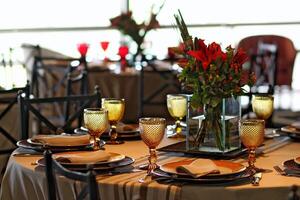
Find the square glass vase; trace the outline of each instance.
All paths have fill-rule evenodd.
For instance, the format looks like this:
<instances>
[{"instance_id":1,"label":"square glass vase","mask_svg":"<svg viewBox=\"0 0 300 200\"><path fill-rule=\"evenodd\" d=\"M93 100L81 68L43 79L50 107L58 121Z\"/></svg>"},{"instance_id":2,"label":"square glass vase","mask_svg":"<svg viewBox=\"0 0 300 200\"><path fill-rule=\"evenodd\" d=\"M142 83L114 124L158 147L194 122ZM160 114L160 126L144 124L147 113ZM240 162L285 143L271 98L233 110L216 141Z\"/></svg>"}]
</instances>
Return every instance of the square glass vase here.
<instances>
[{"instance_id":1,"label":"square glass vase","mask_svg":"<svg viewBox=\"0 0 300 200\"><path fill-rule=\"evenodd\" d=\"M227 153L241 148L241 142L239 132L239 121L241 117L241 110L240 97L223 98L220 104L214 108L206 105L202 108L195 109L191 107L191 95L187 95L188 102L187 107L187 111L186 122L187 126L186 135L186 150L189 151L210 152L215 153Z\"/></svg>"}]
</instances>

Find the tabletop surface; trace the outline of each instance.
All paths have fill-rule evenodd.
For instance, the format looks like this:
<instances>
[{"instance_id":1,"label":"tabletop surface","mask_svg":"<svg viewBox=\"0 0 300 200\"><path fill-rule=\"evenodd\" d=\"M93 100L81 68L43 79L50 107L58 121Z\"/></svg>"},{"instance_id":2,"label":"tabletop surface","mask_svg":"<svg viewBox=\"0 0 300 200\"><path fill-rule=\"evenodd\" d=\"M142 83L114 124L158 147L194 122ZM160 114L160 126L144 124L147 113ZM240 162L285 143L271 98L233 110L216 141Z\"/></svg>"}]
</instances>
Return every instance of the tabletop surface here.
<instances>
[{"instance_id":1,"label":"tabletop surface","mask_svg":"<svg viewBox=\"0 0 300 200\"><path fill-rule=\"evenodd\" d=\"M300 155L300 144L293 141L287 137L274 142L271 140L265 141L265 146L260 149L266 152L257 158L256 166L272 170L270 173L264 173L259 186L253 186L248 183L240 185L209 185L170 183L172 184L160 184L152 180L142 184L138 183L138 179L145 176L145 172L130 173L112 176L97 176L101 196L105 199L135 199L172 199L194 199L195 195L209 198L210 199L219 199L221 195L225 199L251 199L255 198L260 199L267 197L269 199L286 199L291 187L293 184L300 185L300 178L282 176L273 170L273 166L282 164L285 160L292 159ZM44 171L32 164L42 157L38 155L29 157L15 156L11 156L5 176L2 185L1 195L2 199L14 199L18 198L27 199L45 199L47 194L43 189L45 185ZM147 162L148 148L140 141L128 141L121 145L105 145L106 151L121 153L134 158L136 166ZM187 159L181 154L158 152L158 164L163 164L168 162ZM70 191L74 192L69 184L60 185L62 199L70 199ZM164 138L160 146L161 147L172 143L179 142L175 139ZM247 165L245 158L241 158L233 161ZM268 145L278 142L279 145Z\"/></svg>"}]
</instances>

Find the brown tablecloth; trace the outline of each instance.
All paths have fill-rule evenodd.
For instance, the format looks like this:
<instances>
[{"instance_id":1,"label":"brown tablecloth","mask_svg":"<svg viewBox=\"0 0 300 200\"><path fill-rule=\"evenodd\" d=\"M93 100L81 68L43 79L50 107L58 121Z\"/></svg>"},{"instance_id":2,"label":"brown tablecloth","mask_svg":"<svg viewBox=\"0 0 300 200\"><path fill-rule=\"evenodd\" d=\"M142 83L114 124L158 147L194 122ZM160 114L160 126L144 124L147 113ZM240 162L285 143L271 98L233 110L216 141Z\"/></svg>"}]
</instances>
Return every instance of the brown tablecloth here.
<instances>
[{"instance_id":1,"label":"brown tablecloth","mask_svg":"<svg viewBox=\"0 0 300 200\"><path fill-rule=\"evenodd\" d=\"M138 183L138 179L144 176L146 172L141 172L117 175L113 176L97 176L101 198L104 199L192 199L196 198L217 200L222 199L236 200L241 199L245 200L256 199L267 199L278 200L287 199L290 189L293 184L300 185L300 178L280 176L275 171L263 174L260 186L253 186L250 184L246 184L234 186L227 185L212 185L208 186L195 184L160 184L155 181L150 180L143 184ZM23 157L11 156L9 162L2 184L0 199L28 199L32 200L39 199L46 199L46 182L43 169L31 164L36 162L42 156ZM264 155L257 159L256 165L263 168L272 169L274 165L279 165L284 161L300 155L300 143L295 143L287 139L280 148L266 150ZM106 151L123 153L136 159L135 165L139 165L148 161L146 155L148 151L145 145L140 141L130 141L122 145L106 146ZM74 199L74 187L81 187L71 181L64 178L60 177L58 183L61 199ZM181 154L159 153L158 160L158 164L162 164L167 162L184 159ZM174 139L164 139L161 146L177 141ZM247 165L245 159L239 159L234 162L240 162Z\"/></svg>"}]
</instances>

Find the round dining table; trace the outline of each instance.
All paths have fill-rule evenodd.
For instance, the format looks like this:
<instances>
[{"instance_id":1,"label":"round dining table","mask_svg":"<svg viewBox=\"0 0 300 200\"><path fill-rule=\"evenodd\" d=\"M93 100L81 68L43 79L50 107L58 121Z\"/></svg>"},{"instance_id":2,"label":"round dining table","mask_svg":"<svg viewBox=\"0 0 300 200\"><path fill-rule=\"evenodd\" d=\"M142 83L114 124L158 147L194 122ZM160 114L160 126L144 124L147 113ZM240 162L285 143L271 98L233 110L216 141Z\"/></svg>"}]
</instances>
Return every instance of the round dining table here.
<instances>
[{"instance_id":1,"label":"round dining table","mask_svg":"<svg viewBox=\"0 0 300 200\"><path fill-rule=\"evenodd\" d=\"M169 200L186 199L206 199L217 200L221 199L236 200L265 199L280 200L287 199L293 185L300 185L300 178L296 177L282 176L272 169L276 165L281 165L284 161L300 156L300 143L294 141L287 137L278 137L280 138L270 139L265 141L265 145L258 149L261 153L256 162L256 166L266 169L270 169L268 173L263 173L259 186L253 186L250 181L237 184L217 183L219 184L198 184L186 182L167 182L158 182L154 179L149 178L143 183L139 183L138 180L145 176L146 172L137 170L132 172L124 173L116 175L109 174L97 175L98 188L102 200L147 199L164 199ZM36 166L36 161L42 158L42 154L37 154L31 155L19 153L21 149L17 149L10 157L8 165L2 182L1 189L0 199L7 200L23 199L24 200L38 200L47 199L46 181L44 167ZM139 140L134 141L127 141L123 144L119 145L105 145L105 151L124 154L135 159L134 167L148 162L148 150L145 144ZM62 177L58 177L57 183L60 199L75 199L75 193L81 184ZM174 161L186 159L186 155L182 153L164 152L158 151L158 164L160 165ZM179 139L169 138L164 138L159 147L161 147L178 142ZM247 156L231 160L247 166Z\"/></svg>"}]
</instances>

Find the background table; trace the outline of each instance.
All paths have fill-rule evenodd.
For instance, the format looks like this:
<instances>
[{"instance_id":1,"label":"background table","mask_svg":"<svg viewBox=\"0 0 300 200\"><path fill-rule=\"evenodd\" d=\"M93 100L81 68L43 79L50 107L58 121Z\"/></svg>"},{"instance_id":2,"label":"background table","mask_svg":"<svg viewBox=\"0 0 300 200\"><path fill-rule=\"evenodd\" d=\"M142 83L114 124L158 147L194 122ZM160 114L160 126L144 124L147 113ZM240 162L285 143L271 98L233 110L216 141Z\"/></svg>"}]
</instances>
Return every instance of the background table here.
<instances>
[{"instance_id":1,"label":"background table","mask_svg":"<svg viewBox=\"0 0 300 200\"><path fill-rule=\"evenodd\" d=\"M145 172L132 173L113 176L97 177L100 192L102 199L192 199L196 197L200 197L204 199L227 199L234 200L241 199L245 200L256 199L265 199L280 200L287 199L288 194L292 185L295 184L300 185L300 178L282 176L274 172L264 174L259 187L248 184L234 186L226 185L211 185L209 186L193 184L160 184L155 181L150 181L142 184L138 183L138 179L144 176ZM46 199L47 194L45 190L46 186L46 182L43 169L31 164L42 157L40 156L23 157L11 156L9 162L8 167L3 180L1 194L1 199L28 199L32 200L37 199ZM294 143L288 139L284 144L284 146L267 153L257 159L257 166L269 169L273 169L273 165L279 165L284 161L300 155L300 143ZM142 164L147 162L147 155L148 150L144 144L140 141L130 141L122 145L106 146L107 151L123 153L136 159L136 165ZM60 177L58 183L62 199L74 199L74 184L69 180ZM160 164L185 158L180 154L159 153L158 162ZM164 139L161 146L175 142L178 140L172 139ZM239 159L235 162L240 162L246 165L246 159Z\"/></svg>"}]
</instances>

